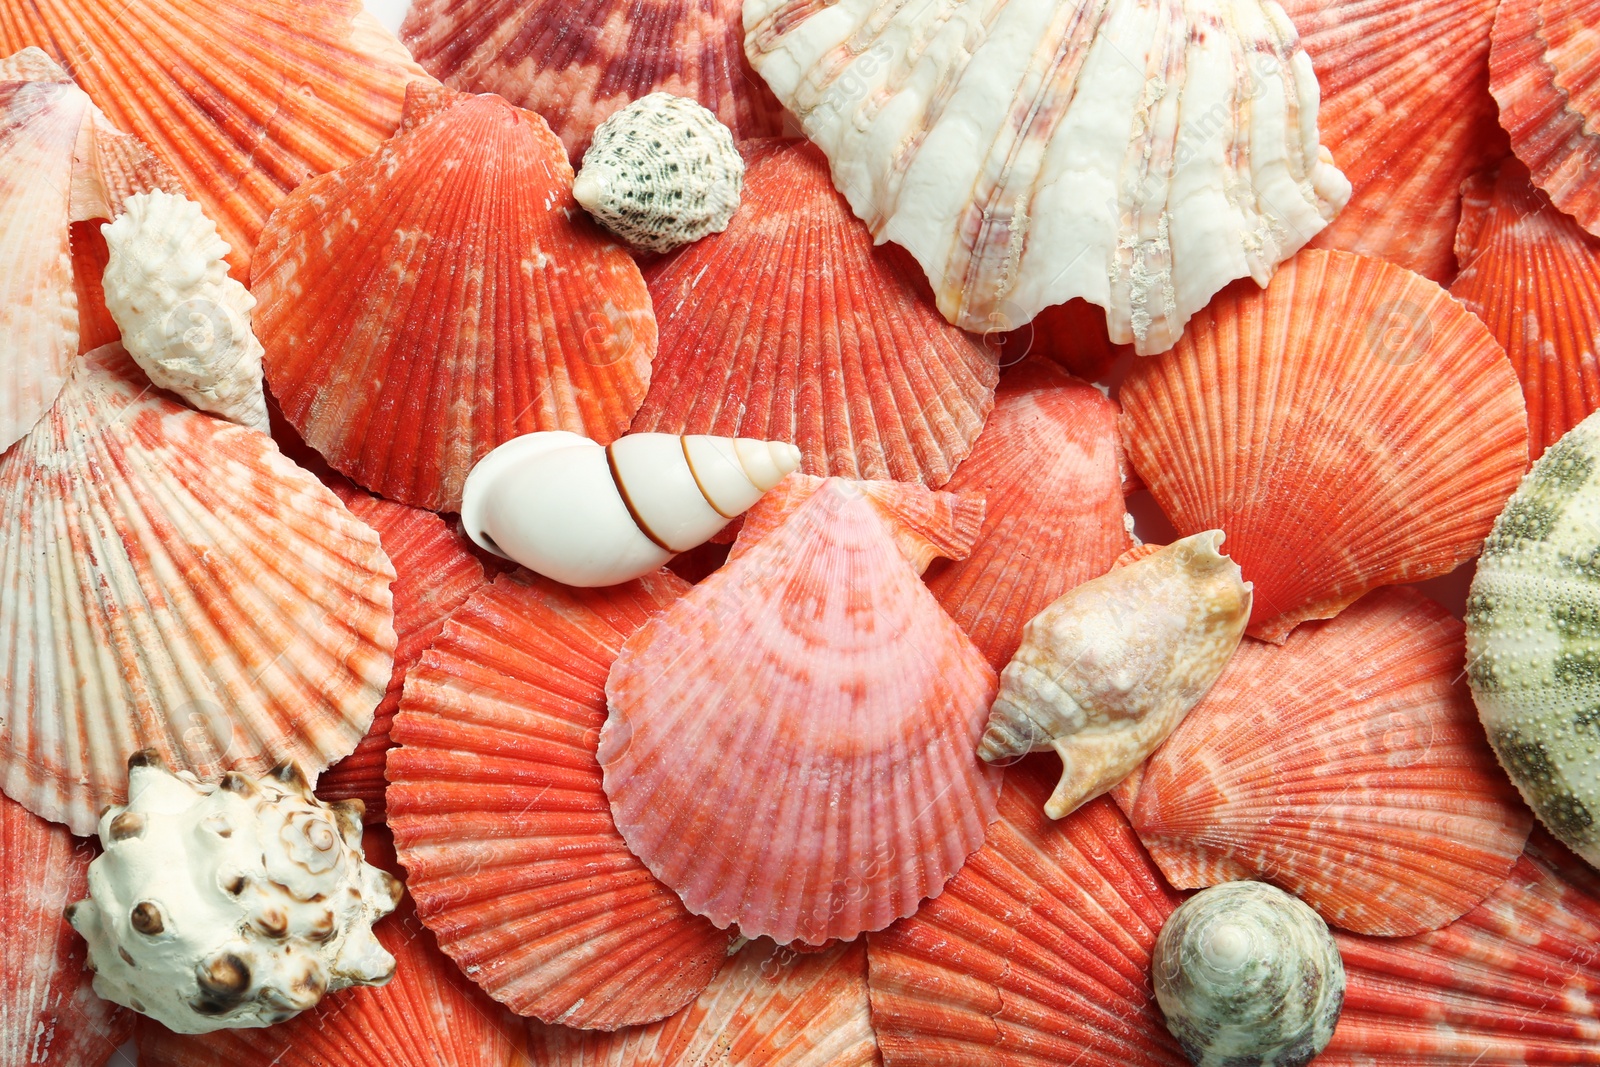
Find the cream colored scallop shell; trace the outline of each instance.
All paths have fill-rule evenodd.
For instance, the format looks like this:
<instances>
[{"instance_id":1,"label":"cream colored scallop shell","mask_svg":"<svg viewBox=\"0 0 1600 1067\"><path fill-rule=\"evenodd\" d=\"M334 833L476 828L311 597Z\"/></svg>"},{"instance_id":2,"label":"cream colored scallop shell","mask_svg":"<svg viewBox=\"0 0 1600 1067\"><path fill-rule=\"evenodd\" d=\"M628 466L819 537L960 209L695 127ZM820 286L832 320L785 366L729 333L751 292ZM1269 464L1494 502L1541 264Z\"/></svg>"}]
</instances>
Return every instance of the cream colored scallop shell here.
<instances>
[{"instance_id":1,"label":"cream colored scallop shell","mask_svg":"<svg viewBox=\"0 0 1600 1067\"><path fill-rule=\"evenodd\" d=\"M1004 670L979 754L992 762L1050 748L1062 757L1063 775L1045 810L1058 819L1116 785L1154 750L1211 687L1238 646L1250 614L1252 585L1242 581L1240 567L1218 551L1224 534L1215 530L1192 535L1067 592L1027 624L1021 647Z\"/></svg>"},{"instance_id":2,"label":"cream colored scallop shell","mask_svg":"<svg viewBox=\"0 0 1600 1067\"><path fill-rule=\"evenodd\" d=\"M1188 319L1228 282L1248 275L1264 286L1276 268L1325 227L1350 197L1350 186L1317 139L1318 86L1289 18L1273 0L917 0L836 0L746 0L746 51L754 66L830 159L835 184L878 238L909 248L926 273L947 319L971 331L1017 329L1045 308L1080 296L1106 309L1112 339L1151 354L1173 346Z\"/></svg>"},{"instance_id":3,"label":"cream colored scallop shell","mask_svg":"<svg viewBox=\"0 0 1600 1067\"><path fill-rule=\"evenodd\" d=\"M1180 906L1168 919L1157 938L1152 963L1154 991L1168 1026L1192 1062L1202 1067L1250 1064L1262 1067L1302 1067L1327 1046L1341 1012L1346 978L1339 950L1322 918L1298 899L1266 883L1241 880L1203 890Z\"/></svg>"},{"instance_id":4,"label":"cream colored scallop shell","mask_svg":"<svg viewBox=\"0 0 1600 1067\"><path fill-rule=\"evenodd\" d=\"M315 798L299 771L288 764L261 778L231 771L217 782L202 782L188 772L172 773L152 750L130 757L129 803L110 807L100 818L99 833L105 852L89 866L89 897L68 907L68 919L88 942L96 994L149 1016L182 1034L278 1023L316 1005L325 993L356 985L382 985L392 977L395 961L372 934L372 923L392 911L402 894L399 880L362 860L360 801L342 801L330 807Z\"/></svg>"},{"instance_id":5,"label":"cream colored scallop shell","mask_svg":"<svg viewBox=\"0 0 1600 1067\"><path fill-rule=\"evenodd\" d=\"M655 91L615 113L597 128L573 185L574 196L600 223L635 247L661 254L724 229L739 206L745 167L729 129L696 100Z\"/></svg>"},{"instance_id":6,"label":"cream colored scallop shell","mask_svg":"<svg viewBox=\"0 0 1600 1067\"><path fill-rule=\"evenodd\" d=\"M110 255L104 274L105 303L122 334L123 346L157 386L179 394L196 408L262 431L268 430L262 375L262 347L251 329L250 314L257 301L243 285L229 276L226 259L229 249L197 202L158 190L127 197L123 213L102 228Z\"/></svg>"},{"instance_id":7,"label":"cream colored scallop shell","mask_svg":"<svg viewBox=\"0 0 1600 1067\"><path fill-rule=\"evenodd\" d=\"M1523 796L1549 830L1591 864L1600 867L1600 415L1590 415L1549 448L1527 474L1495 524L1481 555L1466 608L1468 680L1491 746Z\"/></svg>"}]
</instances>

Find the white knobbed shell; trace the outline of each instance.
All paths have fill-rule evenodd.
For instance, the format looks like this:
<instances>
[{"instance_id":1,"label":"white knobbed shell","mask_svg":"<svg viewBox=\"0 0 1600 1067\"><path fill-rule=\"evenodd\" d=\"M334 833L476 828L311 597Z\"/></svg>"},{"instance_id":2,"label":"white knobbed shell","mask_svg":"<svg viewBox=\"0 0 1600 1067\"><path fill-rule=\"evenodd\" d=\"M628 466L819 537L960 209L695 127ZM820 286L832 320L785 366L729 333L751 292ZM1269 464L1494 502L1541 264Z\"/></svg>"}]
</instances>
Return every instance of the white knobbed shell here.
<instances>
[{"instance_id":1,"label":"white knobbed shell","mask_svg":"<svg viewBox=\"0 0 1600 1067\"><path fill-rule=\"evenodd\" d=\"M473 468L465 484L461 516L466 532L479 546L565 584L586 587L620 584L658 568L673 556L703 543L800 465L801 451L792 444L751 439L642 433L622 436L606 447L566 430L522 435L495 448Z\"/></svg>"},{"instance_id":2,"label":"white knobbed shell","mask_svg":"<svg viewBox=\"0 0 1600 1067\"><path fill-rule=\"evenodd\" d=\"M262 367L263 348L251 329L250 314L257 302L247 289L228 274L228 247L198 203L165 191L129 195L122 214L101 228L110 254L103 278L106 305L121 332L123 346L157 386L178 394L198 409L262 431L268 430Z\"/></svg>"},{"instance_id":3,"label":"white knobbed shell","mask_svg":"<svg viewBox=\"0 0 1600 1067\"><path fill-rule=\"evenodd\" d=\"M1152 957L1153 988L1168 1027L1197 1067L1221 1067L1246 1063L1274 1067L1303 1067L1329 1043L1341 1011L1346 981L1340 952L1321 916L1301 901L1266 882L1238 881L1207 888L1181 905L1167 920L1159 934Z\"/></svg>"},{"instance_id":4,"label":"white knobbed shell","mask_svg":"<svg viewBox=\"0 0 1600 1067\"><path fill-rule=\"evenodd\" d=\"M1228 282L1248 275L1265 287L1276 267L1323 229L1348 200L1352 189L1318 141L1318 82L1293 26L1275 0L835 0L747 0L743 8L747 53L754 67L830 160L835 185L878 238L904 245L919 261L949 322L977 332L1018 329L1046 308L1079 296L1106 309L1111 339L1149 355L1172 347L1188 319Z\"/></svg>"},{"instance_id":5,"label":"white knobbed shell","mask_svg":"<svg viewBox=\"0 0 1600 1067\"><path fill-rule=\"evenodd\" d=\"M979 754L993 762L1042 749L1056 750L1063 762L1062 778L1045 808L1050 817L1058 819L1117 784L1153 751L1212 686L1238 646L1250 614L1252 585L1242 581L1240 566L1218 551L1224 533L1212 530L1189 536L1066 592L1026 625L1022 645L1004 670Z\"/></svg>"},{"instance_id":6,"label":"white knobbed shell","mask_svg":"<svg viewBox=\"0 0 1600 1067\"><path fill-rule=\"evenodd\" d=\"M97 828L105 852L89 865L89 897L67 907L68 921L87 941L97 995L149 1016L179 1034L271 1025L316 1005L324 994L354 985L382 985L392 977L395 961L374 936L371 924L394 909L403 890L397 879L364 861L361 849L362 805L358 800L326 805L315 797L298 770L288 764L261 778L231 771L218 782L201 781L187 771L174 774L148 749L129 758L129 803L108 808Z\"/></svg>"},{"instance_id":7,"label":"white knobbed shell","mask_svg":"<svg viewBox=\"0 0 1600 1067\"><path fill-rule=\"evenodd\" d=\"M1520 793L1548 829L1592 865L1600 867L1600 413L1591 414L1547 449L1523 479L1486 539L1469 595L1465 619L1468 682L1490 744Z\"/></svg>"},{"instance_id":8,"label":"white knobbed shell","mask_svg":"<svg viewBox=\"0 0 1600 1067\"><path fill-rule=\"evenodd\" d=\"M656 91L617 111L597 128L573 185L574 196L601 224L637 248L662 253L725 229L740 203L745 167L729 129L696 100Z\"/></svg>"}]
</instances>

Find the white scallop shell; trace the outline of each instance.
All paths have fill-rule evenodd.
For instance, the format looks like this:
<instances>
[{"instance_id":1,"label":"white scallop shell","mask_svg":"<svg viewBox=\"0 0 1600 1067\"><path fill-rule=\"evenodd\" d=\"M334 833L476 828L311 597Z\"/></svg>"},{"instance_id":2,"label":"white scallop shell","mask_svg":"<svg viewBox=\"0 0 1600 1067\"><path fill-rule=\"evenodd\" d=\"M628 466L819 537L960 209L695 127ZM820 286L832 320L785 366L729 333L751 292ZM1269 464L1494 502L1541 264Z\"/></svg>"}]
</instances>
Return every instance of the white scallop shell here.
<instances>
[{"instance_id":1,"label":"white scallop shell","mask_svg":"<svg viewBox=\"0 0 1600 1067\"><path fill-rule=\"evenodd\" d=\"M106 810L98 829L105 852L89 866L89 897L68 907L68 919L88 942L96 994L154 1018L179 1034L275 1024L316 1005L324 994L354 985L382 985L392 977L395 961L373 936L372 923L393 910L401 894L400 882L361 857L361 802L348 801L329 806L316 799L297 770L287 765L260 779L232 771L218 783L202 782L189 772L172 773L152 751L130 757L129 802Z\"/></svg>"},{"instance_id":2,"label":"white scallop shell","mask_svg":"<svg viewBox=\"0 0 1600 1067\"><path fill-rule=\"evenodd\" d=\"M1586 418L1547 450L1522 481L1485 542L1467 604L1466 622L1468 681L1490 743L1521 794L1552 833L1591 864L1600 867L1600 415Z\"/></svg>"},{"instance_id":3,"label":"white scallop shell","mask_svg":"<svg viewBox=\"0 0 1600 1067\"><path fill-rule=\"evenodd\" d=\"M1068 591L1027 624L1021 647L1005 668L979 752L985 760L996 761L1043 749L1056 750L1063 762L1062 778L1045 808L1051 818L1060 818L1116 785L1153 751L1212 686L1238 646L1250 614L1252 586L1242 580L1239 566L1217 551L1224 534L1215 530L1192 535Z\"/></svg>"},{"instance_id":4,"label":"white scallop shell","mask_svg":"<svg viewBox=\"0 0 1600 1067\"><path fill-rule=\"evenodd\" d=\"M465 484L461 516L466 533L481 547L571 586L603 586L624 582L654 570L676 554L703 543L800 465L801 453L793 444L734 438L646 433L626 435L604 447L585 437L564 431L546 431L520 436L495 448L474 467Z\"/></svg>"},{"instance_id":5,"label":"white scallop shell","mask_svg":"<svg viewBox=\"0 0 1600 1067\"><path fill-rule=\"evenodd\" d=\"M1173 346L1188 319L1228 282L1248 275L1264 286L1276 268L1325 227L1350 197L1350 185L1317 140L1317 79L1290 21L1274 0L925 0L911 4L896 0L746 0L746 51L753 65L831 161L835 184L878 238L905 245L923 266L947 319L971 331L1019 328L1045 308L1079 296L1107 309L1111 339L1150 354Z\"/></svg>"},{"instance_id":6,"label":"white scallop shell","mask_svg":"<svg viewBox=\"0 0 1600 1067\"><path fill-rule=\"evenodd\" d=\"M1157 939L1152 961L1154 991L1168 1026L1192 1062L1202 1067L1256 1064L1265 1067L1303 1067L1330 1041L1344 1001L1345 975L1340 952L1321 916L1299 900L1264 882L1240 881L1207 888L1185 902L1168 918Z\"/></svg>"},{"instance_id":7,"label":"white scallop shell","mask_svg":"<svg viewBox=\"0 0 1600 1067\"><path fill-rule=\"evenodd\" d=\"M250 314L257 301L244 286L228 275L228 247L198 203L160 190L127 197L124 213L102 228L110 255L104 274L105 303L122 334L123 346L157 386L177 393L199 410L210 412L255 429L269 429L262 380L262 347L251 329Z\"/></svg>"},{"instance_id":8,"label":"white scallop shell","mask_svg":"<svg viewBox=\"0 0 1600 1067\"><path fill-rule=\"evenodd\" d=\"M615 113L597 128L573 185L574 197L602 224L636 248L662 253L725 229L740 202L745 167L729 129L696 100L655 91Z\"/></svg>"}]
</instances>

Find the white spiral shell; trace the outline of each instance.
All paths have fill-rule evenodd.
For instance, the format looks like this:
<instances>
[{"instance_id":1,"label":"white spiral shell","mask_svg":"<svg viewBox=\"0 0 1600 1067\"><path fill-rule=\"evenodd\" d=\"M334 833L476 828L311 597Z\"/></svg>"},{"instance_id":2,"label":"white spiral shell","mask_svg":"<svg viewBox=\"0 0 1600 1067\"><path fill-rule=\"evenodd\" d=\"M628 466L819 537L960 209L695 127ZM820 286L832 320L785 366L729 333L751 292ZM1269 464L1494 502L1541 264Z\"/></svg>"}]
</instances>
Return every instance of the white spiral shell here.
<instances>
[{"instance_id":1,"label":"white spiral shell","mask_svg":"<svg viewBox=\"0 0 1600 1067\"><path fill-rule=\"evenodd\" d=\"M372 934L372 923L393 910L403 892L397 879L364 861L361 849L362 809L359 800L327 805L315 798L299 770L287 765L262 778L231 771L217 783L200 781L189 772L172 773L151 749L130 757L129 803L109 808L100 818L99 833L105 852L89 865L88 898L68 906L67 919L87 941L96 994L154 1018L177 1033L272 1025L316 1005L325 993L358 984L383 985L392 976L396 962Z\"/></svg>"},{"instance_id":2,"label":"white spiral shell","mask_svg":"<svg viewBox=\"0 0 1600 1067\"><path fill-rule=\"evenodd\" d=\"M1322 918L1302 901L1264 882L1242 881L1213 886L1190 898L1169 917L1158 936L1152 959L1154 991L1168 1027L1192 1062L1203 1067L1231 1067L1248 1064L1270 1067L1302 1067L1327 1046L1340 1014L1346 985L1342 957Z\"/></svg>"},{"instance_id":3,"label":"white spiral shell","mask_svg":"<svg viewBox=\"0 0 1600 1067\"><path fill-rule=\"evenodd\" d=\"M228 275L228 245L219 238L215 223L204 215L198 202L157 190L127 197L123 214L102 227L110 255L103 277L106 304L122 335L123 346L156 385L177 394L199 409L266 432L268 424L262 380L262 347L252 331L249 314L257 302L246 288Z\"/></svg>"},{"instance_id":4,"label":"white spiral shell","mask_svg":"<svg viewBox=\"0 0 1600 1067\"><path fill-rule=\"evenodd\" d=\"M662 253L725 229L740 203L745 168L730 131L710 111L692 99L656 91L619 110L598 127L573 186L574 197L602 224L636 248Z\"/></svg>"},{"instance_id":5,"label":"white spiral shell","mask_svg":"<svg viewBox=\"0 0 1600 1067\"><path fill-rule=\"evenodd\" d=\"M655 570L674 555L703 543L800 465L801 453L793 444L749 439L645 433L626 435L604 447L585 437L565 431L546 431L516 437L491 451L471 471L465 485L461 515L466 532L480 547L568 585L589 587L619 584Z\"/></svg>"}]
</instances>

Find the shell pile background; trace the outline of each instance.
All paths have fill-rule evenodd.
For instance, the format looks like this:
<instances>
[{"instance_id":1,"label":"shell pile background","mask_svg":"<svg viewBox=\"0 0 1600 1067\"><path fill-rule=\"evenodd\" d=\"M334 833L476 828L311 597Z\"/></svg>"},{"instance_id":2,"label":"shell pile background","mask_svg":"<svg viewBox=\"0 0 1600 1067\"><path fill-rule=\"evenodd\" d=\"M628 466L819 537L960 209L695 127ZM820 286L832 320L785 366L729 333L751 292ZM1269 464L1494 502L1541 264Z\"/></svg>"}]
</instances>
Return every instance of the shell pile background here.
<instances>
[{"instance_id":1,"label":"shell pile background","mask_svg":"<svg viewBox=\"0 0 1600 1067\"><path fill-rule=\"evenodd\" d=\"M0 0L0 1067L102 1067L136 1048L141 1067L952 1067L1179 1067L1190 1061L1473 1067L1600 1062L1600 577L1600 0L369 0ZM1171 951L1198 929L1212 951Z\"/></svg>"}]
</instances>

